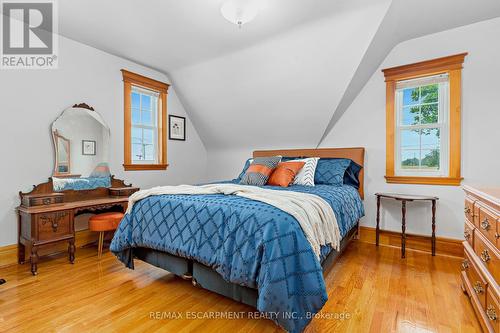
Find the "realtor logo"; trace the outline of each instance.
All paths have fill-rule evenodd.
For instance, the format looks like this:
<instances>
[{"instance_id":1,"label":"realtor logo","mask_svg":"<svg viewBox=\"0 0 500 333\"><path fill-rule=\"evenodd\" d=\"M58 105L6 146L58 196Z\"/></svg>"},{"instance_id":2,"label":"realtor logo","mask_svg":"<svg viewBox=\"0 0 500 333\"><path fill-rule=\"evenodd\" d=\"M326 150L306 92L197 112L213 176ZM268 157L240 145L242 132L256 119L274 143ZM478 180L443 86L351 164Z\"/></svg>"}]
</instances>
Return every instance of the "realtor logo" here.
<instances>
[{"instance_id":1,"label":"realtor logo","mask_svg":"<svg viewBox=\"0 0 500 333\"><path fill-rule=\"evenodd\" d=\"M2 15L1 34L2 38L1 63L0 67L3 69L46 69L57 68L57 20L54 0L22 2L13 0L1 0Z\"/></svg>"}]
</instances>

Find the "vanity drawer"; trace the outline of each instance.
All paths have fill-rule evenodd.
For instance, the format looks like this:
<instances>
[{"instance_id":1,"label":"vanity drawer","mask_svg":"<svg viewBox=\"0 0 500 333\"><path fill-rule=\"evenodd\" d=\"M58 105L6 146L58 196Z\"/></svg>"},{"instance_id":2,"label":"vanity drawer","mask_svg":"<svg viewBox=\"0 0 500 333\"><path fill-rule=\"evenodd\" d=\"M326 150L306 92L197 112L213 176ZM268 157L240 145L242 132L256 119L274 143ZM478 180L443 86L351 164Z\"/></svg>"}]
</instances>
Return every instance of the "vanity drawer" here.
<instances>
[{"instance_id":1,"label":"vanity drawer","mask_svg":"<svg viewBox=\"0 0 500 333\"><path fill-rule=\"evenodd\" d=\"M472 248L474 245L474 226L467 220L465 220L464 229L464 238L471 246Z\"/></svg>"},{"instance_id":2,"label":"vanity drawer","mask_svg":"<svg viewBox=\"0 0 500 333\"><path fill-rule=\"evenodd\" d=\"M23 196L21 202L23 206L28 207L48 205L55 204L59 204L64 202L64 194L60 193L50 193L46 194L28 194Z\"/></svg>"},{"instance_id":3,"label":"vanity drawer","mask_svg":"<svg viewBox=\"0 0 500 333\"><path fill-rule=\"evenodd\" d=\"M485 280L482 276L471 257L475 254L470 254L466 249L465 254L466 259L464 261L462 265L463 270L466 272L467 279L468 279L472 287L472 292L474 292L480 302L482 309L485 309L486 305L486 292L487 284Z\"/></svg>"},{"instance_id":4,"label":"vanity drawer","mask_svg":"<svg viewBox=\"0 0 500 333\"><path fill-rule=\"evenodd\" d=\"M38 241L45 241L55 239L67 235L72 235L73 232L70 221L70 211L57 211L59 212L54 212L38 214L36 216L36 226L38 234Z\"/></svg>"},{"instance_id":5,"label":"vanity drawer","mask_svg":"<svg viewBox=\"0 0 500 333\"><path fill-rule=\"evenodd\" d=\"M474 214L474 200L471 198L467 196L465 198L464 210L465 218L472 223L474 223L474 218L473 220Z\"/></svg>"},{"instance_id":6,"label":"vanity drawer","mask_svg":"<svg viewBox=\"0 0 500 333\"><path fill-rule=\"evenodd\" d=\"M498 222L499 216L492 211L482 206L481 206L479 210L479 221L478 228L480 232L490 240L492 244L494 244L498 249L498 240L497 238L499 234L498 226Z\"/></svg>"},{"instance_id":7,"label":"vanity drawer","mask_svg":"<svg viewBox=\"0 0 500 333\"><path fill-rule=\"evenodd\" d=\"M499 299L498 295L494 292L492 288L488 288L486 308L486 316L489 322L495 333L500 333L500 310Z\"/></svg>"},{"instance_id":8,"label":"vanity drawer","mask_svg":"<svg viewBox=\"0 0 500 333\"><path fill-rule=\"evenodd\" d=\"M500 256L497 249L493 247L489 243L482 234L476 233L475 237L474 246L474 251L480 259L482 263L491 274L496 281L500 281Z\"/></svg>"},{"instance_id":9,"label":"vanity drawer","mask_svg":"<svg viewBox=\"0 0 500 333\"><path fill-rule=\"evenodd\" d=\"M118 196L116 197L123 196L130 196L134 193L140 190L136 187L111 187L110 189L109 187L109 192L110 196Z\"/></svg>"}]
</instances>

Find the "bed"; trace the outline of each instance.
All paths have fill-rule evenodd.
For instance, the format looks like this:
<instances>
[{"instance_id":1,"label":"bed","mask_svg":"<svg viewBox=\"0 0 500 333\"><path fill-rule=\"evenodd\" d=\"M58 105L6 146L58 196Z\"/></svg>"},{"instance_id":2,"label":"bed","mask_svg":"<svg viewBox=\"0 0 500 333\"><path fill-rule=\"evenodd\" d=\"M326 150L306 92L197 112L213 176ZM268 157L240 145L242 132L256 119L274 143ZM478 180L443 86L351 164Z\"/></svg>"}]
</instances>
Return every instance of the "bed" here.
<instances>
[{"instance_id":1,"label":"bed","mask_svg":"<svg viewBox=\"0 0 500 333\"><path fill-rule=\"evenodd\" d=\"M113 238L110 250L128 267L134 269L134 259L139 259L184 278L192 279L193 284L254 307L286 330L292 332L301 332L309 322L312 315L319 312L328 298L322 273L334 264L336 259L358 233L359 219L365 214L362 202L364 173L361 168L358 188L348 185L339 186L319 185L313 187L296 185L285 188L264 186L274 190L300 192L314 194L322 198L333 208L340 231L341 240L338 251L329 246L322 246L319 258L313 251L300 226L292 216L277 208L265 203L233 195L214 194L210 195L178 195L174 194L150 196L135 203L131 212L125 216ZM254 151L253 157L275 156L296 157L345 158L364 166L364 148L327 148L319 149Z\"/></svg>"}]
</instances>

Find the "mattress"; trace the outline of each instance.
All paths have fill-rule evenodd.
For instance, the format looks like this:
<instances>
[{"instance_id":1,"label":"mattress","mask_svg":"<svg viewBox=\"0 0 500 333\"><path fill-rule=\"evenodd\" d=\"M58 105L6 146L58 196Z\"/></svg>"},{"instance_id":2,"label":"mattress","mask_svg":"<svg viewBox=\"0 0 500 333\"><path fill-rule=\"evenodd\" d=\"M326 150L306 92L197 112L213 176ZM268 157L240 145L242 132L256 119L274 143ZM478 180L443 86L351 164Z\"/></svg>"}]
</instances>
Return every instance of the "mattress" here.
<instances>
[{"instance_id":1,"label":"mattress","mask_svg":"<svg viewBox=\"0 0 500 333\"><path fill-rule=\"evenodd\" d=\"M298 222L290 215L270 205L236 196L214 195L161 195L146 198L135 204L131 213L126 215L115 234L110 248L127 267L133 268L133 248L148 248L195 261L215 271L227 282L258 290L257 309L263 312L278 313L274 321L287 330L294 332L302 331L309 321L310 315L319 311L328 299L322 273L321 262L317 259ZM279 187L265 187L282 191L296 191L318 195L331 205L335 213L341 234L344 237L364 214L363 204L356 189L350 186L340 186L319 185L312 187L303 186ZM322 248L322 261L332 250L326 246Z\"/></svg>"}]
</instances>

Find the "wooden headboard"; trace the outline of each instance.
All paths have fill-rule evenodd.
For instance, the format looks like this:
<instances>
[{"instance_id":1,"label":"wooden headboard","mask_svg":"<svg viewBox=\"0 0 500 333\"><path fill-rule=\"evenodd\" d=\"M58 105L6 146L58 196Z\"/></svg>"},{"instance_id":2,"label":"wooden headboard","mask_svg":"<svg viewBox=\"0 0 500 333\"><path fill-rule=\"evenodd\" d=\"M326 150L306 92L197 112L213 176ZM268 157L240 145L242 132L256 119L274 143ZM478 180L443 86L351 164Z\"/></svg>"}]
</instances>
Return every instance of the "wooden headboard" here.
<instances>
[{"instance_id":1,"label":"wooden headboard","mask_svg":"<svg viewBox=\"0 0 500 333\"><path fill-rule=\"evenodd\" d=\"M359 174L360 187L359 188L359 193L362 199L364 199L364 163L365 149L362 147L355 147L353 148L330 148L308 149L298 149L276 150L259 150L253 152L253 157L261 157L281 155L287 157L309 157L332 158L345 158L350 159L363 167Z\"/></svg>"}]
</instances>

